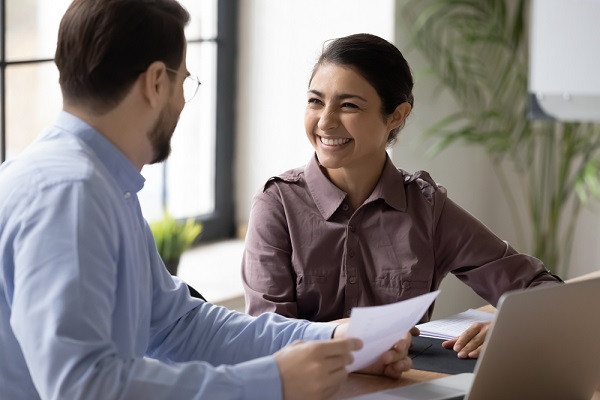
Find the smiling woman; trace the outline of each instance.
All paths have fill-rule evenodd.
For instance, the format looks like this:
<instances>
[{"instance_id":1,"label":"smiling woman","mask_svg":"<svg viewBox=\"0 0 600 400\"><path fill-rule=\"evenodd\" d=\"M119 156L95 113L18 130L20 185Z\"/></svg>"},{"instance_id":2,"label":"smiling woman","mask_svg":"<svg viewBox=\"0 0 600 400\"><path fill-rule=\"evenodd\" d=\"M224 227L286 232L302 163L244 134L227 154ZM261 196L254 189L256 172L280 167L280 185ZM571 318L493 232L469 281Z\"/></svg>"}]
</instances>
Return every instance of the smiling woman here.
<instances>
[{"instance_id":1,"label":"smiling woman","mask_svg":"<svg viewBox=\"0 0 600 400\"><path fill-rule=\"evenodd\" d=\"M322 64L315 71L310 82L310 88L308 92L308 104L305 115L305 129L309 140L313 146L320 164L324 168L329 179L339 188L348 194L351 205L355 209L359 207L371 193L378 180L387 157L386 148L393 139L393 133L404 121L410 112L412 106L406 102L401 103L389 115L384 112L382 101L374 87L354 69L327 62Z\"/></svg>"},{"instance_id":2,"label":"smiling woman","mask_svg":"<svg viewBox=\"0 0 600 400\"><path fill-rule=\"evenodd\" d=\"M306 165L270 178L254 199L250 216L242 267L247 310L253 316L269 310L289 317L320 321L329 321L349 316L353 307L383 305L437 290L445 275L452 273L492 305L508 290L557 283L560 279L550 274L540 260L518 252L490 231L480 222L448 198L446 189L440 186L424 171L411 174L395 167L386 152L402 128L413 107L413 81L408 63L397 48L385 40L371 34L356 34L330 41L316 63L309 83L305 119L306 134L315 151ZM462 337L454 348L461 357L477 357L488 326L481 326ZM430 319L432 307L422 320Z\"/></svg>"}]
</instances>

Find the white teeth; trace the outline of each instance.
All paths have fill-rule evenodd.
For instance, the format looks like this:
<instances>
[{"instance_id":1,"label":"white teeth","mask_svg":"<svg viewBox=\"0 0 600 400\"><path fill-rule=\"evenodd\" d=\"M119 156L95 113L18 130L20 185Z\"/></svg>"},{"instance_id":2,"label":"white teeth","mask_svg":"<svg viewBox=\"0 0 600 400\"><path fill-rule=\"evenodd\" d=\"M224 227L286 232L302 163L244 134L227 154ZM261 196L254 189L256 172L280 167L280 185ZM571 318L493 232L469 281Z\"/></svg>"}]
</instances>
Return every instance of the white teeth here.
<instances>
[{"instance_id":1,"label":"white teeth","mask_svg":"<svg viewBox=\"0 0 600 400\"><path fill-rule=\"evenodd\" d=\"M335 146L338 145L342 145L347 143L352 139L344 138L331 138L319 137L321 142L326 145L331 145Z\"/></svg>"}]
</instances>

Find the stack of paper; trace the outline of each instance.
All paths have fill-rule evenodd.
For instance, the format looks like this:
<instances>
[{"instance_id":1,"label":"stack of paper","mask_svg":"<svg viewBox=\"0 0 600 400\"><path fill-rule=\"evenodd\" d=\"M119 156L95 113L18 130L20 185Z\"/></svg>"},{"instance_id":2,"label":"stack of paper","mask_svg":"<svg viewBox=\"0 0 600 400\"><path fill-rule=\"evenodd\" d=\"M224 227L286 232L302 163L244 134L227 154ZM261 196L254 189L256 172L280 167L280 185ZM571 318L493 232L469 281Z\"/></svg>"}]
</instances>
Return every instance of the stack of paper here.
<instances>
[{"instance_id":1,"label":"stack of paper","mask_svg":"<svg viewBox=\"0 0 600 400\"><path fill-rule=\"evenodd\" d=\"M417 325L421 333L419 334L422 336L447 340L458 336L476 322L483 322L490 321L494 318L495 314L478 310L470 309L469 310L444 318Z\"/></svg>"}]
</instances>

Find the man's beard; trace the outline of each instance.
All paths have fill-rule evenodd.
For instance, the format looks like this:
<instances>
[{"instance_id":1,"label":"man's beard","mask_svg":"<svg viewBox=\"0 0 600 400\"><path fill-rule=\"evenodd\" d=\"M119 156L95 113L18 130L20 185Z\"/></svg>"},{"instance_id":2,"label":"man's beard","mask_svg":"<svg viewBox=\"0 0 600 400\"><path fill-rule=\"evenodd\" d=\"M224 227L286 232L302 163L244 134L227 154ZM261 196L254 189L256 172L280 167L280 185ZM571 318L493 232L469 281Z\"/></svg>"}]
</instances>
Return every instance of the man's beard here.
<instances>
[{"instance_id":1,"label":"man's beard","mask_svg":"<svg viewBox=\"0 0 600 400\"><path fill-rule=\"evenodd\" d=\"M150 164L160 163L167 159L171 151L171 146L170 142L179 119L179 116L170 104L166 104L153 127L148 133L148 137L154 152L154 158Z\"/></svg>"}]
</instances>

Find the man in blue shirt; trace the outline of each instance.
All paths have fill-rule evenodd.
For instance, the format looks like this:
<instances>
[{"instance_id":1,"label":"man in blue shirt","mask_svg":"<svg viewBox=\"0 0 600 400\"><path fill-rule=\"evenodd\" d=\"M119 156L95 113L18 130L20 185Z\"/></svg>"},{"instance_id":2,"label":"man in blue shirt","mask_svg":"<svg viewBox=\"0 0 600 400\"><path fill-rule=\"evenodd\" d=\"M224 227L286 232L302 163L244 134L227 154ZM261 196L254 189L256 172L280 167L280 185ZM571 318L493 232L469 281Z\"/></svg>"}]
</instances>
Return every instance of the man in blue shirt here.
<instances>
[{"instance_id":1,"label":"man in blue shirt","mask_svg":"<svg viewBox=\"0 0 600 400\"><path fill-rule=\"evenodd\" d=\"M360 340L344 338L348 323L334 324L291 320L269 313L255 318L190 297L186 284L168 274L156 250L150 230L140 211L137 194L145 182L140 172L144 165L165 160L170 151L170 140L184 105L183 81L190 78L186 68L184 27L190 16L175 0L74 0L61 22L55 59L60 75L64 112L19 158L4 163L0 168L0 388L5 399L124 399L223 399L234 398L261 399L318 399L333 395L347 374L345 367L352 359L351 352L361 346ZM412 365L406 351L411 339L404 338L365 371L397 378Z\"/></svg>"}]
</instances>

